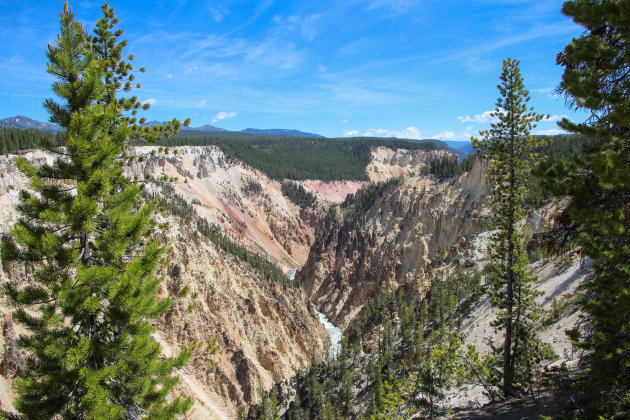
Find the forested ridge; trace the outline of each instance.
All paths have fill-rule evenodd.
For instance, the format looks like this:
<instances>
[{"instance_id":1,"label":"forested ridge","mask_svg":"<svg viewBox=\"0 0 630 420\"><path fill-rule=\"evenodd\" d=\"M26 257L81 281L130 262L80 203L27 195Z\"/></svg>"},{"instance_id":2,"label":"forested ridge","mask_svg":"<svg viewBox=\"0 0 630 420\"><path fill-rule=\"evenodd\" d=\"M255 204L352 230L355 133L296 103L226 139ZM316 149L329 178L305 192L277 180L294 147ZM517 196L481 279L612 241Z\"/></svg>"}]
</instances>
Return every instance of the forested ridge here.
<instances>
[{"instance_id":1,"label":"forested ridge","mask_svg":"<svg viewBox=\"0 0 630 420\"><path fill-rule=\"evenodd\" d=\"M217 146L227 155L261 171L270 178L277 180L289 179L298 180L316 179L325 181L352 180L368 181L366 168L371 159L371 151L373 147L385 146L394 150L400 149L429 151L449 148L438 140L408 140L388 138L313 138L289 136L275 136L234 133L187 132L162 139L158 145L169 147L186 146ZM20 150L35 148L40 142L40 137L54 137L50 134L31 130L8 129L0 131L2 138L12 139L19 136L19 140L6 140L5 153L14 153ZM146 141L130 140L131 145L145 145Z\"/></svg>"},{"instance_id":2,"label":"forested ridge","mask_svg":"<svg viewBox=\"0 0 630 420\"><path fill-rule=\"evenodd\" d=\"M346 180L369 180L366 173L366 168L371 159L371 151L373 147L385 146L392 149L425 150L447 149L447 146L433 140L415 141L381 138L311 138L268 136L235 136L184 137L170 137L164 141L164 146L204 146L213 145L221 148L224 153L253 167L260 170L270 178L278 180L286 179L297 180L317 179L325 181Z\"/></svg>"},{"instance_id":3,"label":"forested ridge","mask_svg":"<svg viewBox=\"0 0 630 420\"><path fill-rule=\"evenodd\" d=\"M419 141L385 138L339 138L333 139L251 135L235 133L213 133L188 131L162 140L158 144L169 147L186 146L216 146L229 156L245 163L261 171L272 179L281 180L287 179L297 181L311 179L326 181L351 180L369 180L366 174L366 169L371 159L371 151L373 147L385 146L392 149L427 150L447 149L447 145L435 140L425 140ZM56 145L63 141L63 132L56 135L40 131L10 128L0 130L0 146L3 154L21 151L40 147L43 141ZM539 150L549 165L580 156L584 145L592 141L587 137L582 135L539 136L548 140L546 145ZM448 158L433 161L424 171L425 174L433 174L443 179L459 175L471 169L474 162L474 155L470 155L460 162ZM532 178L531 187L531 203L539 205L551 195L543 191L536 180ZM132 144L140 145L146 143L132 140ZM195 133L199 136L189 136Z\"/></svg>"},{"instance_id":4,"label":"forested ridge","mask_svg":"<svg viewBox=\"0 0 630 420\"><path fill-rule=\"evenodd\" d=\"M56 146L62 144L63 138L63 134L59 133L55 135L51 133L32 129L4 128L0 130L0 154L15 154L21 151L38 148L47 143Z\"/></svg>"},{"instance_id":5,"label":"forested ridge","mask_svg":"<svg viewBox=\"0 0 630 420\"><path fill-rule=\"evenodd\" d=\"M281 189L283 194L296 205L303 209L310 207L316 202L316 196L312 193L308 191L301 185L297 183L290 181L284 181L281 185Z\"/></svg>"}]
</instances>

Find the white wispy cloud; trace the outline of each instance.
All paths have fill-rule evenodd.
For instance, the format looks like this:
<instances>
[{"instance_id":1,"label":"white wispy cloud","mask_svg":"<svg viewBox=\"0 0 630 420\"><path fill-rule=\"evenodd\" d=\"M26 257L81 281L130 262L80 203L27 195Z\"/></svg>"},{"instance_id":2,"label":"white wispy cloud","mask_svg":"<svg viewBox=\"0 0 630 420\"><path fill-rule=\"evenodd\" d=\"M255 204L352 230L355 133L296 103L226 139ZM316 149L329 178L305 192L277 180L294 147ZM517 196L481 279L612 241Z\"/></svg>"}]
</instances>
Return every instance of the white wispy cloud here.
<instances>
[{"instance_id":1,"label":"white wispy cloud","mask_svg":"<svg viewBox=\"0 0 630 420\"><path fill-rule=\"evenodd\" d=\"M411 8L419 5L419 1L415 0L373 0L368 3L367 10L376 9L386 9L391 13L395 15L405 13Z\"/></svg>"},{"instance_id":2,"label":"white wispy cloud","mask_svg":"<svg viewBox=\"0 0 630 420\"><path fill-rule=\"evenodd\" d=\"M204 99L202 100L197 104L197 108L201 108L208 102L206 101L208 100Z\"/></svg>"},{"instance_id":3,"label":"white wispy cloud","mask_svg":"<svg viewBox=\"0 0 630 420\"><path fill-rule=\"evenodd\" d=\"M280 15L274 15L273 20L277 25L276 31L282 34L290 34L299 33L302 37L308 41L312 41L319 33L322 26L320 21L323 14L317 13L312 14L300 15L290 15L285 18Z\"/></svg>"},{"instance_id":4,"label":"white wispy cloud","mask_svg":"<svg viewBox=\"0 0 630 420\"><path fill-rule=\"evenodd\" d=\"M418 128L412 126L406 128L402 130L392 130L380 128L376 129L368 129L361 135L369 137L395 137L399 138L420 139L422 138L421 134Z\"/></svg>"},{"instance_id":5,"label":"white wispy cloud","mask_svg":"<svg viewBox=\"0 0 630 420\"><path fill-rule=\"evenodd\" d=\"M545 118L541 121L547 121L554 122L559 121L565 118L569 118L568 117L567 115L552 115L548 117L550 118Z\"/></svg>"},{"instance_id":6,"label":"white wispy cloud","mask_svg":"<svg viewBox=\"0 0 630 420\"><path fill-rule=\"evenodd\" d=\"M342 46L337 50L336 54L345 56L354 54L364 48L367 43L367 37L362 37Z\"/></svg>"},{"instance_id":7,"label":"white wispy cloud","mask_svg":"<svg viewBox=\"0 0 630 420\"><path fill-rule=\"evenodd\" d=\"M458 117L458 120L463 123L488 123L497 122L498 118L496 116L492 118L492 114L497 112L495 110L489 110L477 115L471 116L467 115ZM549 117L545 117L540 121L547 122L554 122L559 121L568 116L565 115L550 115ZM466 129L470 130L472 128L470 126ZM499 111L503 113L506 111Z\"/></svg>"},{"instance_id":8,"label":"white wispy cloud","mask_svg":"<svg viewBox=\"0 0 630 420\"><path fill-rule=\"evenodd\" d=\"M366 130L362 132L358 130L343 130L343 136L350 136L381 137L391 137L411 139L421 139L428 138L442 140L459 140L463 141L471 139L472 134L468 131L457 132L449 130L442 131L437 134L433 134L430 132L423 134L418 127L411 126L401 130L394 130L379 128L374 128Z\"/></svg>"},{"instance_id":9,"label":"white wispy cloud","mask_svg":"<svg viewBox=\"0 0 630 420\"><path fill-rule=\"evenodd\" d=\"M471 139L470 138L474 135L471 133L471 129L467 129L467 131L457 132L451 131L449 130L443 131L438 134L434 136L429 137L433 138L440 140L467 141Z\"/></svg>"},{"instance_id":10,"label":"white wispy cloud","mask_svg":"<svg viewBox=\"0 0 630 420\"><path fill-rule=\"evenodd\" d=\"M554 23L540 25L532 25L526 26L524 31L497 37L492 41L479 43L473 48L468 47L464 48L459 51L448 51L434 57L432 63L437 63L445 61L454 61L467 63L468 68L474 71L482 69L488 62L487 54L519 44L542 38L561 37L568 35L572 35L575 31L575 26L568 22Z\"/></svg>"},{"instance_id":11,"label":"white wispy cloud","mask_svg":"<svg viewBox=\"0 0 630 420\"><path fill-rule=\"evenodd\" d=\"M452 140L458 137L456 133L452 131L450 131L446 130L448 131L443 131L436 135L435 138L441 140Z\"/></svg>"},{"instance_id":12,"label":"white wispy cloud","mask_svg":"<svg viewBox=\"0 0 630 420\"><path fill-rule=\"evenodd\" d=\"M334 95L333 98L338 101L358 103L358 104L375 103L386 104L399 103L404 100L403 94L394 90L380 89L369 87L365 87L364 84L356 80L345 80L335 80L330 83L322 83L317 86L324 90L329 91Z\"/></svg>"},{"instance_id":13,"label":"white wispy cloud","mask_svg":"<svg viewBox=\"0 0 630 420\"><path fill-rule=\"evenodd\" d=\"M393 130L381 128L373 128L362 131L354 129L352 130L342 130L344 136L386 137L391 137L413 139L418 139L429 138L443 140L469 140L471 136L470 131L457 132L446 130L436 134L427 133L422 134L418 127L411 126L401 130Z\"/></svg>"},{"instance_id":14,"label":"white wispy cloud","mask_svg":"<svg viewBox=\"0 0 630 420\"><path fill-rule=\"evenodd\" d=\"M212 61L219 59L239 59L248 64L252 64L286 69L295 68L306 60L307 54L291 39L285 39L275 34L261 39L229 38L212 34L200 37L196 34L188 34L180 41L187 44L187 48L176 59L182 62L189 62L188 67L185 71L186 75L198 70Z\"/></svg>"},{"instance_id":15,"label":"white wispy cloud","mask_svg":"<svg viewBox=\"0 0 630 420\"><path fill-rule=\"evenodd\" d=\"M172 79L173 77L174 76L170 73L169 73L165 76L169 79Z\"/></svg>"},{"instance_id":16,"label":"white wispy cloud","mask_svg":"<svg viewBox=\"0 0 630 420\"><path fill-rule=\"evenodd\" d=\"M222 120L229 119L236 117L238 114L238 112L231 112L223 111L218 113L212 118L212 122L215 123Z\"/></svg>"},{"instance_id":17,"label":"white wispy cloud","mask_svg":"<svg viewBox=\"0 0 630 420\"><path fill-rule=\"evenodd\" d=\"M341 123L345 123L344 124L348 122L349 121L347 117L346 119L342 120Z\"/></svg>"},{"instance_id":18,"label":"white wispy cloud","mask_svg":"<svg viewBox=\"0 0 630 420\"><path fill-rule=\"evenodd\" d=\"M142 104L148 104L152 106L154 106L157 102L157 100L153 98L149 98L143 101L142 100Z\"/></svg>"},{"instance_id":19,"label":"white wispy cloud","mask_svg":"<svg viewBox=\"0 0 630 420\"><path fill-rule=\"evenodd\" d=\"M558 128L553 128L555 129L538 130L533 132L532 134L539 135L550 135L567 134L567 132L563 130Z\"/></svg>"},{"instance_id":20,"label":"white wispy cloud","mask_svg":"<svg viewBox=\"0 0 630 420\"><path fill-rule=\"evenodd\" d=\"M217 23L221 21L224 17L228 15L229 13L227 10L220 6L216 6L218 7L210 7L209 10L212 15L212 16Z\"/></svg>"},{"instance_id":21,"label":"white wispy cloud","mask_svg":"<svg viewBox=\"0 0 630 420\"><path fill-rule=\"evenodd\" d=\"M495 113L495 110L490 110L484 112L480 114L477 114L472 117L468 115L458 117L458 120L463 123L485 123L496 122L496 117L492 117L491 114Z\"/></svg>"}]
</instances>

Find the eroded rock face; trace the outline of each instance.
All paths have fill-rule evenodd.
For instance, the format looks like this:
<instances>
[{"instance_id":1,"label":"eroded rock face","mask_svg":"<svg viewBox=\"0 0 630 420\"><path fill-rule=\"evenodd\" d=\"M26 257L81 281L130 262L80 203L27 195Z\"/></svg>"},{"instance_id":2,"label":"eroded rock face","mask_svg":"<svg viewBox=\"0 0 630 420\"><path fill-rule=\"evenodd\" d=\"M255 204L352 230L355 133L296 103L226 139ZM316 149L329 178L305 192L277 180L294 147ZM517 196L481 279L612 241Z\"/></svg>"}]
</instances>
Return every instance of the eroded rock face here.
<instances>
[{"instance_id":1,"label":"eroded rock face","mask_svg":"<svg viewBox=\"0 0 630 420\"><path fill-rule=\"evenodd\" d=\"M181 299L166 317L168 328L157 333L173 352L196 341L208 341L216 337L218 350L215 356L203 356L194 360L186 370L194 373L182 385L188 393L198 397L196 409L200 419L204 410L209 410L213 407L203 403L204 398L209 399L230 418L236 417L237 408L258 402L259 390L268 390L275 381L292 377L300 368L308 366L312 350L323 353L327 342L327 333L311 309L301 289L289 288L276 282L265 280L245 263L215 247L198 234L194 234L188 225L173 219L170 228L163 234L172 248L171 263L165 270L165 293L173 295L186 284L198 297ZM217 366L214 372L205 372L206 362L215 362ZM195 302L197 307L189 311L190 304Z\"/></svg>"},{"instance_id":2,"label":"eroded rock face","mask_svg":"<svg viewBox=\"0 0 630 420\"><path fill-rule=\"evenodd\" d=\"M325 182L317 180L309 180L301 182L305 189L326 201L334 203L342 203L348 195L353 194L362 187L367 184L367 182L359 181L345 181Z\"/></svg>"},{"instance_id":3,"label":"eroded rock face","mask_svg":"<svg viewBox=\"0 0 630 420\"><path fill-rule=\"evenodd\" d=\"M235 418L239 408L258 401L260 390L268 390L273 382L290 377L308 364L312 353L322 358L327 344L327 334L301 290L288 288L277 282L267 281L244 262L218 248L196 232L194 221L171 217L157 216L160 223L169 222L167 227L155 232L155 236L173 249L168 263L161 274L165 279L161 292L161 297L174 296L185 285L192 289L187 297L176 300L174 308L157 324L154 336L161 346L165 356L173 354L197 341L206 342L216 338L218 352L214 355L199 355L179 374L181 381L177 392L184 391L196 399L190 418L203 419L220 419ZM242 243L255 240L268 248L269 252L284 258L287 265L305 260L312 235L310 226L299 217L299 208L282 197L279 184L268 180L256 172L234 163L227 163L224 155L214 148L185 148L176 156L150 156L150 150L136 149L138 154L147 154L145 161L133 165L129 173L141 177L150 172L154 178L165 174L179 179L169 185L190 202L201 202L195 206L200 215L229 229L243 228ZM11 322L10 311L3 299L0 303L0 318L3 330L0 345L4 352L0 358L0 407L13 412L11 383L21 368L21 354L11 344L22 330ZM27 180L16 168L12 157L0 156L0 231L5 234L16 219L15 205L18 201L18 191L27 187ZM0 284L9 281L28 281L29 273L17 267L4 267L0 274ZM50 160L50 156L39 151L25 155L36 163ZM207 367L208 361L216 364L216 370L210 372ZM159 182L150 187L159 189Z\"/></svg>"},{"instance_id":4,"label":"eroded rock face","mask_svg":"<svg viewBox=\"0 0 630 420\"><path fill-rule=\"evenodd\" d=\"M407 178L392 191L377 199L368 212L352 220L348 219L348 211L338 207L331 208L324 224L328 228L319 233L309 255L307 262L297 275L296 280L302 284L307 295L335 324L344 329L367 302L381 291L393 291L401 284L410 284L421 299L429 286L424 270L433 255L442 248L448 248L478 232L489 215L482 205L486 195L485 177L486 166L479 160L470 172L458 178L443 182L437 182L434 177L411 176Z\"/></svg>"},{"instance_id":5,"label":"eroded rock face","mask_svg":"<svg viewBox=\"0 0 630 420\"><path fill-rule=\"evenodd\" d=\"M167 356L196 341L206 342L216 337L218 350L216 354L198 356L180 375L180 389L196 398L191 418L235 418L238 408L257 402L260 389L268 389L273 382L290 377L307 364L313 351L323 356L328 336L307 301L308 295L342 328L371 296L402 281L413 282L417 291L426 286L422 268L432 253L440 246L447 246L469 228L452 223L468 212L474 216L478 210L472 196L481 197L484 193L482 170L448 184L437 184L429 178L412 177L374 205L367 215L349 224L339 209L328 212L328 205L321 200L315 208L302 211L282 195L280 185L252 169L230 159L215 147L179 147L177 155L151 155L152 147L134 148L134 153L146 159L130 166L128 174L142 179L149 174L155 179L164 176L175 179L170 185L173 191L193 206L198 215L220 226L230 237L252 249L269 254L286 269L307 262L299 278L308 294L262 279L250 266L217 248L197 233L192 221L168 217L169 226L155 235L173 248L168 265L161 274L166 278L161 296L174 295L186 284L196 296L179 299L154 334ZM1 156L0 161L0 231L6 232L17 216L14 208L19 190L26 187L26 180L8 157ZM378 163L380 180L398 174L398 169L429 159L425 152L406 153L402 151ZM11 410L10 382L20 366L13 363L14 351L3 365L5 375L0 378L0 405ZM355 192L363 183L317 184L322 197L338 201ZM21 332L18 327L6 323L3 346ZM3 271L1 281L27 279L27 273L18 270L11 273ZM50 161L52 157L41 152L31 152L26 157L36 162ZM149 183L149 192L161 192L160 183ZM217 363L216 371L208 372L206 362ZM7 319L9 309L0 305L0 315ZM396 167L385 171L387 165Z\"/></svg>"},{"instance_id":6,"label":"eroded rock face","mask_svg":"<svg viewBox=\"0 0 630 420\"><path fill-rule=\"evenodd\" d=\"M423 168L430 165L433 160L439 160L444 159L457 160L458 156L448 151L443 149L423 151L424 150L410 150L402 149L394 150L384 147L377 147L372 150L372 159L366 170L367 174L371 181L376 182L385 180L392 177L409 176L420 176Z\"/></svg>"},{"instance_id":7,"label":"eroded rock face","mask_svg":"<svg viewBox=\"0 0 630 420\"><path fill-rule=\"evenodd\" d=\"M149 175L156 180L164 176L177 180L170 183L174 192L194 206L196 212L211 223L217 225L235 241L244 244L252 249L260 248L277 261L287 271L305 262L313 236L313 229L300 218L300 208L282 195L280 183L269 179L261 173L225 155L219 148L212 146L195 147L191 146L176 147L177 154L150 154L156 151L156 147L137 147L132 149L130 154L144 157L143 162L135 161L127 173L142 179ZM160 187L149 186L150 191Z\"/></svg>"}]
</instances>

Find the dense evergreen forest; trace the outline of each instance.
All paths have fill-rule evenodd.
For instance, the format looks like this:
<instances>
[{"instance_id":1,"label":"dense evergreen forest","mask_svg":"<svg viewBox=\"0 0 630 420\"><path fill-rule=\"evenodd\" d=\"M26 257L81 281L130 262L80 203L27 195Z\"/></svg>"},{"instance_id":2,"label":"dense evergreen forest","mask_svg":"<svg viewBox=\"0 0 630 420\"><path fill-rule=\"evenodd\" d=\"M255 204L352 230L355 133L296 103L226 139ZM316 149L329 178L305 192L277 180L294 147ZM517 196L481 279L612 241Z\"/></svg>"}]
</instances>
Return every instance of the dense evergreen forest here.
<instances>
[{"instance_id":1,"label":"dense evergreen forest","mask_svg":"<svg viewBox=\"0 0 630 420\"><path fill-rule=\"evenodd\" d=\"M283 195L284 195L295 204L304 209L310 207L315 203L317 199L315 195L308 191L301 185L297 183L290 181L284 181L281 185Z\"/></svg>"},{"instance_id":2,"label":"dense evergreen forest","mask_svg":"<svg viewBox=\"0 0 630 420\"><path fill-rule=\"evenodd\" d=\"M450 158L445 158L431 161L430 165L423 168L423 174L432 174L437 176L442 179L458 176L472 169L475 159L475 155L471 154L465 158L460 162L457 160Z\"/></svg>"},{"instance_id":3,"label":"dense evergreen forest","mask_svg":"<svg viewBox=\"0 0 630 420\"><path fill-rule=\"evenodd\" d=\"M46 132L38 130L10 128L3 129L0 129L0 154L15 154L23 150L39 148L46 144L55 145L62 144L62 138L63 134L59 133L56 135Z\"/></svg>"},{"instance_id":4,"label":"dense evergreen forest","mask_svg":"<svg viewBox=\"0 0 630 420\"><path fill-rule=\"evenodd\" d=\"M448 147L440 142L431 140L415 141L381 138L311 138L268 136L217 136L213 135L208 137L192 137L174 136L160 143L166 146L202 145L213 145L219 147L228 155L260 170L270 178L278 180L288 179L295 180L317 179L325 181L346 180L360 180L367 181L366 168L370 161L372 147L385 146L393 149L426 150L444 149Z\"/></svg>"},{"instance_id":5,"label":"dense evergreen forest","mask_svg":"<svg viewBox=\"0 0 630 420\"><path fill-rule=\"evenodd\" d=\"M573 134L572 135L540 136L547 140L546 145L540 148L539 153L540 159L537 170L533 171L535 175L546 168L557 164L562 161L570 161L581 158L588 148L588 146L595 141L586 136ZM543 205L553 197L553 194L542 186L542 179L538 176L531 176L528 181L527 204L533 208L537 208Z\"/></svg>"},{"instance_id":6,"label":"dense evergreen forest","mask_svg":"<svg viewBox=\"0 0 630 420\"><path fill-rule=\"evenodd\" d=\"M447 149L446 145L436 140L426 140L418 141L383 138L347 138L331 139L252 135L236 133L214 133L188 131L162 140L158 145L171 147L182 146L202 146L213 145L221 148L224 153L261 171L271 178L279 180L296 180L317 179L325 181L348 180L367 180L366 169L370 161L372 147L386 146L393 149L424 150ZM0 129L0 147L3 154L41 147L42 144L61 145L63 132L56 135L36 130L11 129ZM568 160L581 156L583 147L591 141L584 135L543 136L550 141L540 151L541 157L546 159L547 165L551 165L563 160ZM433 174L442 179L458 176L471 169L474 162L474 155L469 155L460 162L449 158L434 161L424 170L426 174ZM531 178L530 203L534 206L538 206L552 197L539 186L537 179ZM306 196L298 196L285 187L285 195L296 199L296 204L307 203ZM143 144L137 140L136 144Z\"/></svg>"},{"instance_id":7,"label":"dense evergreen forest","mask_svg":"<svg viewBox=\"0 0 630 420\"><path fill-rule=\"evenodd\" d=\"M344 225L349 225L360 216L368 212L378 198L382 198L387 193L391 191L402 182L402 178L395 177L384 181L369 184L361 188L354 194L349 194L341 204L341 208L346 212L344 220Z\"/></svg>"}]
</instances>

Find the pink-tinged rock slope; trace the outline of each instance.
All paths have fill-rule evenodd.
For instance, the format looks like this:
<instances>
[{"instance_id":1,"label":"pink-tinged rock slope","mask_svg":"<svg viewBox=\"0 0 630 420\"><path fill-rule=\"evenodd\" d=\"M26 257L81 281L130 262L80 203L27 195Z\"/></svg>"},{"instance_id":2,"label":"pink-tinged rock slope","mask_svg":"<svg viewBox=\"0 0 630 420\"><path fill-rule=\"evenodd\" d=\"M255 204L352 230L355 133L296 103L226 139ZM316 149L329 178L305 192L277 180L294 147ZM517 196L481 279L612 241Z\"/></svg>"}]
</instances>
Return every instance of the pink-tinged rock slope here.
<instances>
[{"instance_id":1,"label":"pink-tinged rock slope","mask_svg":"<svg viewBox=\"0 0 630 420\"><path fill-rule=\"evenodd\" d=\"M171 185L175 192L194 205L196 212L213 224L217 225L235 241L243 244L254 252L266 254L278 262L285 271L303 263L306 259L313 235L312 228L302 221L299 208L282 195L280 183L269 179L257 171L229 158L217 147L177 147L177 154L151 156L150 152L156 148L142 147L134 149L137 155L146 157L143 162L134 163L130 172L142 178L148 173L154 178L159 178L165 175L176 179ZM152 186L149 190L159 189L159 186Z\"/></svg>"}]
</instances>

